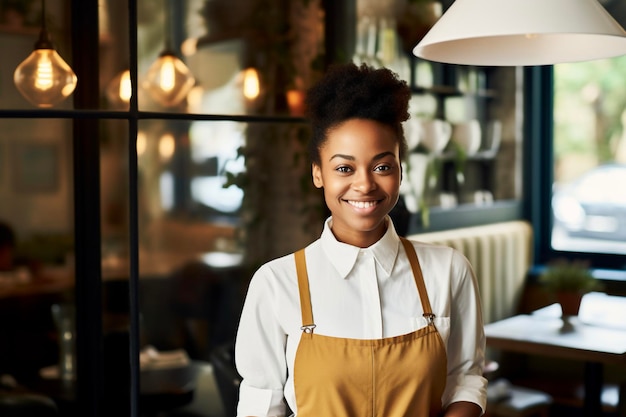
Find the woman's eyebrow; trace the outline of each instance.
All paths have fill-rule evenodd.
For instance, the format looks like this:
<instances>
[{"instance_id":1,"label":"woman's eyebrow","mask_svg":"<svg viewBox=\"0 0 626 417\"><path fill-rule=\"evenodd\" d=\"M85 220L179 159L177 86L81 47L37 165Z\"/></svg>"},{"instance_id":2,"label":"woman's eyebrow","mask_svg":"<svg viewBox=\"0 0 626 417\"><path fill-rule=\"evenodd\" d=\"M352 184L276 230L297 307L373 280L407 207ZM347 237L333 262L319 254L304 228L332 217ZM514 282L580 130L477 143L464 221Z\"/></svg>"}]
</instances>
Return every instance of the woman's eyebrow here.
<instances>
[{"instance_id":1,"label":"woman's eyebrow","mask_svg":"<svg viewBox=\"0 0 626 417\"><path fill-rule=\"evenodd\" d=\"M356 159L354 156L342 154L335 154L329 158L329 162L336 158L339 158L348 160L353 161ZM396 155L392 152L388 151L375 155L372 159L373 160L379 160L387 156L394 156Z\"/></svg>"},{"instance_id":2,"label":"woman's eyebrow","mask_svg":"<svg viewBox=\"0 0 626 417\"><path fill-rule=\"evenodd\" d=\"M335 154L329 158L329 161L331 161L336 158L346 159L349 160L354 161L356 158L354 156L342 154Z\"/></svg>"},{"instance_id":3,"label":"woman's eyebrow","mask_svg":"<svg viewBox=\"0 0 626 417\"><path fill-rule=\"evenodd\" d=\"M386 151L376 155L372 160L379 160L387 156L390 156L395 157L395 153L390 151Z\"/></svg>"}]
</instances>

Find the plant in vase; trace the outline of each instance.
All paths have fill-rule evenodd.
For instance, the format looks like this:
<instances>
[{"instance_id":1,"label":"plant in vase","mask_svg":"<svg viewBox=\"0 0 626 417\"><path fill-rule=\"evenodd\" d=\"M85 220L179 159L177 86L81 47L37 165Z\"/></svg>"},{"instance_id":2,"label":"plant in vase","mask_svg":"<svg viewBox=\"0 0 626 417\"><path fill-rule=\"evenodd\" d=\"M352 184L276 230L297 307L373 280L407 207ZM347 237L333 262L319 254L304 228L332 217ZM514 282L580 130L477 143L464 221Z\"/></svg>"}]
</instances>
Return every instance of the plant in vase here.
<instances>
[{"instance_id":1,"label":"plant in vase","mask_svg":"<svg viewBox=\"0 0 626 417\"><path fill-rule=\"evenodd\" d=\"M589 262L582 260L576 260L558 259L548 263L546 268L539 276L539 281L561 306L563 316L573 316L577 315L583 295L602 288L600 281L593 276L589 268Z\"/></svg>"}]
</instances>

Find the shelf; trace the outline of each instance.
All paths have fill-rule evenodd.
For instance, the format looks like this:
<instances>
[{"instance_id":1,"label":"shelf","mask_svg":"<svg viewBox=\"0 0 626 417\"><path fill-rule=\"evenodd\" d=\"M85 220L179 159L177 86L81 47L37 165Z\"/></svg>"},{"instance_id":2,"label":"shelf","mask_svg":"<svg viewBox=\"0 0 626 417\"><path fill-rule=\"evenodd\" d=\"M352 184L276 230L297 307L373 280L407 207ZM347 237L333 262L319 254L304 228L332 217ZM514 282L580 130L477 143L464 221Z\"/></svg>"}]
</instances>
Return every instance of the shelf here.
<instances>
[{"instance_id":1,"label":"shelf","mask_svg":"<svg viewBox=\"0 0 626 417\"><path fill-rule=\"evenodd\" d=\"M497 155L497 150L482 150L470 155L466 155L463 159L465 161L491 161L495 159ZM434 157L441 161L454 161L458 158L456 152L452 151L446 151L440 154L433 154ZM420 153L418 152L411 152L414 153Z\"/></svg>"},{"instance_id":2,"label":"shelf","mask_svg":"<svg viewBox=\"0 0 626 417\"><path fill-rule=\"evenodd\" d=\"M489 89L467 92L452 86L440 85L429 87L412 86L411 90L413 94L423 95L428 94L443 97L469 97L491 99L497 96L496 90Z\"/></svg>"},{"instance_id":3,"label":"shelf","mask_svg":"<svg viewBox=\"0 0 626 417\"><path fill-rule=\"evenodd\" d=\"M413 234L428 231L428 232L449 229L474 226L522 218L522 202L519 200L500 200L488 205L465 204L461 204L453 208L430 207L429 219L430 225L428 229L423 228L420 219L420 213L412 214L409 224L409 234Z\"/></svg>"}]
</instances>

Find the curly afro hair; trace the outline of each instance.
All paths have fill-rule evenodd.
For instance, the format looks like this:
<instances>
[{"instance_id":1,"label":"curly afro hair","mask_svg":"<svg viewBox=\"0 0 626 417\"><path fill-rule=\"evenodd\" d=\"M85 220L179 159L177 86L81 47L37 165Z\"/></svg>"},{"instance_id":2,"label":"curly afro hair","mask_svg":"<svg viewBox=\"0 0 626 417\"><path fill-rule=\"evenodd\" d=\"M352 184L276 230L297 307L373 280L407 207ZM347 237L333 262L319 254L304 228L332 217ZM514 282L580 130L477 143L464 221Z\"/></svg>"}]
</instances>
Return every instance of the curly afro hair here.
<instances>
[{"instance_id":1,"label":"curly afro hair","mask_svg":"<svg viewBox=\"0 0 626 417\"><path fill-rule=\"evenodd\" d=\"M306 98L306 108L312 127L312 137L309 143L309 155L312 163L320 164L320 150L327 138L328 131L347 120L356 118L374 120L388 126L396 133L400 146L400 159L403 160L407 150L407 146L402 127L402 122L406 121L409 117L408 109L411 92L406 82L398 78L396 74L387 68L373 68L364 63L360 66L351 63L332 66L321 80L308 91Z\"/></svg>"}]
</instances>

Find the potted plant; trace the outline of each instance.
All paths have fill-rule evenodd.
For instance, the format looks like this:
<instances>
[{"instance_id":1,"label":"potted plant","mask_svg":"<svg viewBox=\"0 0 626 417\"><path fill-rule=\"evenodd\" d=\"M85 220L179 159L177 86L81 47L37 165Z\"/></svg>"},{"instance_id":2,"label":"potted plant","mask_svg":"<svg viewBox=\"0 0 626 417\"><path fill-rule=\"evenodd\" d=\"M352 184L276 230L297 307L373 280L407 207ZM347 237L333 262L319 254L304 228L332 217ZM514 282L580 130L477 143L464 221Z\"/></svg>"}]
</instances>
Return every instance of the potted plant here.
<instances>
[{"instance_id":1,"label":"potted plant","mask_svg":"<svg viewBox=\"0 0 626 417\"><path fill-rule=\"evenodd\" d=\"M563 316L574 316L578 314L581 300L583 295L589 292L601 289L602 285L592 274L589 268L589 261L577 260L558 259L548 263L546 268L539 276L539 281L544 287L556 300L561 306Z\"/></svg>"}]
</instances>

